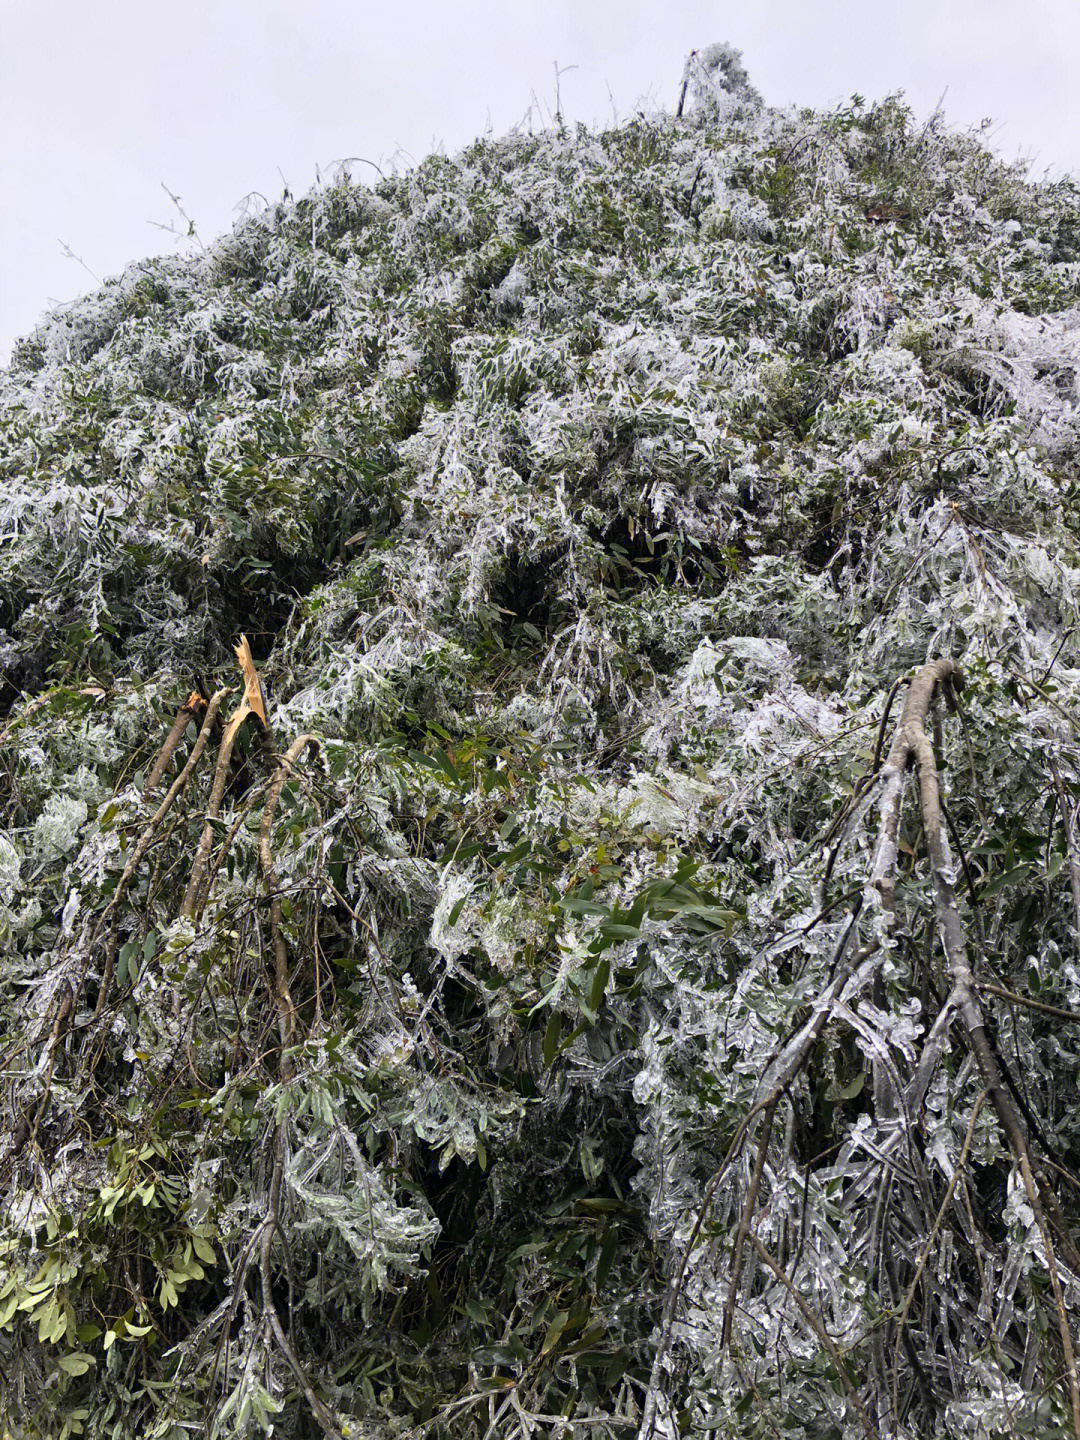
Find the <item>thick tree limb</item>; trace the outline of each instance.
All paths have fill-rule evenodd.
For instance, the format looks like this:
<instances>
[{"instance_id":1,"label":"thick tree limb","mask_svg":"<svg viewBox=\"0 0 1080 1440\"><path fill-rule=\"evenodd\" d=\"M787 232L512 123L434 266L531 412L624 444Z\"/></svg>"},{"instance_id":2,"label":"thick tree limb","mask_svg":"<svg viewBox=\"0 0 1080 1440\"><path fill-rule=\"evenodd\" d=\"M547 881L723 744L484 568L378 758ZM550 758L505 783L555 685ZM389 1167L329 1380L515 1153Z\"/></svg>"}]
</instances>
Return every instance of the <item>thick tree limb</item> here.
<instances>
[{"instance_id":1,"label":"thick tree limb","mask_svg":"<svg viewBox=\"0 0 1080 1440\"><path fill-rule=\"evenodd\" d=\"M146 780L143 792L143 800L147 802L159 783L172 757L179 745L189 725L196 715L206 709L207 702L197 691L193 691L178 711L171 728Z\"/></svg>"},{"instance_id":2,"label":"thick tree limb","mask_svg":"<svg viewBox=\"0 0 1080 1440\"><path fill-rule=\"evenodd\" d=\"M283 1052L287 1052L295 1041L296 1013L288 981L288 963L287 952L281 928L282 914L281 898L275 889L275 870L271 845L271 837L274 818L284 784L299 757L308 746L319 746L316 737L305 733L296 739L282 758L269 786L259 833L259 855L266 891L270 897L271 931L275 965L274 978L274 996L279 1016L279 1027ZM287 1055L283 1054L282 1074L290 1067Z\"/></svg>"},{"instance_id":3,"label":"thick tree limb","mask_svg":"<svg viewBox=\"0 0 1080 1440\"><path fill-rule=\"evenodd\" d=\"M204 902L203 886L213 842L215 823L219 818L233 750L239 730L249 715L254 714L265 731L267 723L261 687L246 636L242 636L235 652L244 677L245 687L241 702L228 721L221 742L207 807L205 823L193 863L191 874L180 911L183 916L197 923Z\"/></svg>"}]
</instances>

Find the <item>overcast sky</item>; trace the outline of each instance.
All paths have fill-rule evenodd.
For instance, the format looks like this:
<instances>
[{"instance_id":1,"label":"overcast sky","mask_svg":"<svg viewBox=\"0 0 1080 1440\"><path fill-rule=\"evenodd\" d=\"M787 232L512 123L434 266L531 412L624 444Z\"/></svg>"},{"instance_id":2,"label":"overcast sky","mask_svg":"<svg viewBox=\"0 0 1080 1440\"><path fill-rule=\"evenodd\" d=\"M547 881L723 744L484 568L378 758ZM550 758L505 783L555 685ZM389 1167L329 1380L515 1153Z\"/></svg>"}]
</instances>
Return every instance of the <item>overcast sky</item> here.
<instances>
[{"instance_id":1,"label":"overcast sky","mask_svg":"<svg viewBox=\"0 0 1080 1440\"><path fill-rule=\"evenodd\" d=\"M947 120L963 127L994 117L993 145L1005 156L1032 160L1036 173L1080 173L1080 0L747 0L740 5L681 0L311 0L0 0L0 364L45 310L85 292L132 260L176 248L177 241L153 225L184 224L161 185L168 185L207 242L230 227L244 195L256 191L276 200L285 180L296 195L344 156L405 165L441 145L451 152L490 127L500 134L533 110L535 123L545 123L554 104L554 65L573 67L560 80L566 119L603 122L630 114L640 99L673 104L687 50L725 39L742 49L751 80L770 104L834 105L856 92L872 99L902 88L918 117L927 116L943 94Z\"/></svg>"}]
</instances>

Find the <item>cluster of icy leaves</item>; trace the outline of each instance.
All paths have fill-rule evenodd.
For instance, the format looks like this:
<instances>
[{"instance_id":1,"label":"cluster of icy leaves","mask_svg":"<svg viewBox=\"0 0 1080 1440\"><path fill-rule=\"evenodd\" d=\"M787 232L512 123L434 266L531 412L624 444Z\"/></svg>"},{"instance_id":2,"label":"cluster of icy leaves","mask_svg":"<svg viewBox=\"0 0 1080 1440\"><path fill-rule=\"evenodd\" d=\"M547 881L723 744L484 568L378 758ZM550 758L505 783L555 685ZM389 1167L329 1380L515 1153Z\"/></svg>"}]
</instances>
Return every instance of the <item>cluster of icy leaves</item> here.
<instances>
[{"instance_id":1,"label":"cluster of icy leaves","mask_svg":"<svg viewBox=\"0 0 1080 1440\"><path fill-rule=\"evenodd\" d=\"M897 100L823 115L765 109L729 47L711 47L688 62L686 114L488 140L367 188L345 174L301 200L269 207L198 257L145 263L41 324L0 379L0 644L10 716L0 857L0 997L21 1113L40 1117L30 1152L0 1140L0 1175L18 1221L10 1276L31 1275L50 1255L36 1196L60 1195L86 1275L123 1274L67 1295L77 1321L133 1306L168 1344L99 1353L85 1381L32 1329L0 1328L16 1434L70 1411L95 1434L174 1436L221 1401L220 1433L311 1433L294 1372L272 1345L244 1264L266 1230L268 1126L284 1133L279 1290L304 1374L356 1435L546 1435L552 1412L591 1436L619 1436L651 1414L657 1433L864 1433L796 1293L842 1352L883 1434L994 1436L1006 1422L1048 1435L1059 1420L1043 1303L1047 1260L987 1106L969 1144L986 1183L944 1227L929 1262L936 1299L913 1305L895 1409L882 1317L897 1316L962 1150L979 1083L962 1051L920 1073L941 972L917 824L903 830L900 943L876 989L852 974L824 1043L792 1087L763 1162L756 1232L789 1281L746 1258L730 1346L720 1346L736 1228L756 1162L741 1150L697 1231L708 1183L783 1043L819 1000L867 877L875 811L856 806L835 848L821 839L869 772L890 686L930 657L951 654L968 674L962 721L944 717L945 800L986 895L972 924L998 984L1075 1007L1080 989L1061 810L1080 785L1073 727L1080 690L1077 512L1080 210L1074 185L1031 186L969 138L915 123ZM99 1042L92 1010L104 960L88 942L148 813L136 785L191 687L220 683L237 631L254 637L279 743L311 731L325 746L310 785L291 786L272 839L306 1037L288 1085L272 1084L257 818L240 817L256 756L233 782L221 826L236 837L197 926L175 919L203 814L197 802L139 873L115 922L125 989ZM180 1196L141 1282L193 1225L211 1227L223 1260L162 1319L95 1208L103 1178L85 1142L157 1125L170 1112ZM1016 1007L996 1014L997 1037L1063 1162L1080 1147L1074 1035ZM702 916L634 902L692 861ZM74 1034L57 1059L47 1037L61 982L81 985ZM94 1087L77 1088L80 1025L106 1050ZM915 1082L923 1113L899 1117L888 1093ZM694 1238L669 1334L661 1306ZM1070 1307L1080 1279L1059 1267Z\"/></svg>"}]
</instances>

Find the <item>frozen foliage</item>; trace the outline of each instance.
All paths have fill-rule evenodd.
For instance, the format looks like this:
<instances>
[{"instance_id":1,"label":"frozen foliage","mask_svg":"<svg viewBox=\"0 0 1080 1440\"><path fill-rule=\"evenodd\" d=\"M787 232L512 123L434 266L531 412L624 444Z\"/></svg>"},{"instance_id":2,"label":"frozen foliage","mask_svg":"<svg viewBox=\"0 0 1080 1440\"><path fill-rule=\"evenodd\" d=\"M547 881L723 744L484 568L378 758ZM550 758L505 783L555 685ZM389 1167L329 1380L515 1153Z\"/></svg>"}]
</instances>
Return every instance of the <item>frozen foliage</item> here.
<instances>
[{"instance_id":1,"label":"frozen foliage","mask_svg":"<svg viewBox=\"0 0 1080 1440\"><path fill-rule=\"evenodd\" d=\"M760 106L761 98L749 83L749 78L743 66L741 53L730 45L721 43L712 45L698 52L692 52L687 61L685 79L691 94L691 109L701 119L716 120L729 114L737 105Z\"/></svg>"},{"instance_id":2,"label":"frozen foliage","mask_svg":"<svg viewBox=\"0 0 1080 1440\"><path fill-rule=\"evenodd\" d=\"M4 1063L0 1140L0 1425L17 1440L280 1436L471 1440L798 1436L980 1437L1073 1434L1080 1412L1068 1354L1080 1320L1078 1040L1080 1036L1080 559L1080 201L1072 181L1035 187L969 137L914 122L899 99L822 114L766 109L729 46L690 57L681 115L485 140L368 188L349 176L263 210L195 259L146 262L41 323L0 378L0 776L0 1016ZM913 673L942 657L918 726L903 707Z\"/></svg>"}]
</instances>

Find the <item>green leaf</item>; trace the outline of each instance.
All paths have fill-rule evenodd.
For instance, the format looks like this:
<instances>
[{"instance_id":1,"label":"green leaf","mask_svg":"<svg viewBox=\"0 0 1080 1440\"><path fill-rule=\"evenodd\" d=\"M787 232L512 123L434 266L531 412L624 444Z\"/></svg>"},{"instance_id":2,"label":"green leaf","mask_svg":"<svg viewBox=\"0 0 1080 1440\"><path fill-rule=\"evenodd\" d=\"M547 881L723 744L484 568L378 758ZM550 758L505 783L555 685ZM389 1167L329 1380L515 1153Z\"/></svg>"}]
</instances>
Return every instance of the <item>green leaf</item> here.
<instances>
[{"instance_id":1,"label":"green leaf","mask_svg":"<svg viewBox=\"0 0 1080 1440\"><path fill-rule=\"evenodd\" d=\"M74 1376L79 1376L88 1372L96 1363L94 1357L88 1354L76 1352L62 1357L58 1362L61 1369Z\"/></svg>"},{"instance_id":2,"label":"green leaf","mask_svg":"<svg viewBox=\"0 0 1080 1440\"><path fill-rule=\"evenodd\" d=\"M860 1094L864 1087L866 1077L864 1072L859 1072L849 1083L843 1086L830 1086L826 1097L831 1100L851 1100Z\"/></svg>"},{"instance_id":3,"label":"green leaf","mask_svg":"<svg viewBox=\"0 0 1080 1440\"><path fill-rule=\"evenodd\" d=\"M462 783L461 776L445 751L438 750L434 752L433 760L438 768L450 781L453 785L458 786Z\"/></svg>"},{"instance_id":4,"label":"green leaf","mask_svg":"<svg viewBox=\"0 0 1080 1440\"><path fill-rule=\"evenodd\" d=\"M196 1255L206 1264L216 1264L216 1254L212 1245L203 1236L193 1234L192 1241Z\"/></svg>"},{"instance_id":5,"label":"green leaf","mask_svg":"<svg viewBox=\"0 0 1080 1440\"><path fill-rule=\"evenodd\" d=\"M597 1290L601 1290L606 1281L616 1254L618 1239L616 1229L609 1229L605 1234L597 1263L595 1281Z\"/></svg>"},{"instance_id":6,"label":"green leaf","mask_svg":"<svg viewBox=\"0 0 1080 1440\"><path fill-rule=\"evenodd\" d=\"M432 770L436 770L439 768L432 759L426 754L422 752L410 749L407 753L410 760L419 765Z\"/></svg>"},{"instance_id":7,"label":"green leaf","mask_svg":"<svg viewBox=\"0 0 1080 1440\"><path fill-rule=\"evenodd\" d=\"M555 1059L562 1027L562 1016L560 1012L552 1011L545 1031L543 1043L543 1055L545 1066L549 1069Z\"/></svg>"},{"instance_id":8,"label":"green leaf","mask_svg":"<svg viewBox=\"0 0 1080 1440\"><path fill-rule=\"evenodd\" d=\"M589 998L589 1006L594 1013L598 1011L603 1001L610 973L610 963L606 958L601 960L596 969L591 986Z\"/></svg>"},{"instance_id":9,"label":"green leaf","mask_svg":"<svg viewBox=\"0 0 1080 1440\"><path fill-rule=\"evenodd\" d=\"M51 1299L42 1309L38 1317L38 1343L44 1343L50 1336L55 1323L58 1317L58 1310L55 1299Z\"/></svg>"},{"instance_id":10,"label":"green leaf","mask_svg":"<svg viewBox=\"0 0 1080 1440\"><path fill-rule=\"evenodd\" d=\"M569 914L608 916L611 912L608 907L588 899L578 898L574 896L567 896L557 902L557 908Z\"/></svg>"},{"instance_id":11,"label":"green leaf","mask_svg":"<svg viewBox=\"0 0 1080 1440\"><path fill-rule=\"evenodd\" d=\"M629 1363L629 1357L625 1351L620 1350L613 1355L606 1369L604 1377L605 1385L610 1388L616 1385L624 1373Z\"/></svg>"},{"instance_id":12,"label":"green leaf","mask_svg":"<svg viewBox=\"0 0 1080 1440\"><path fill-rule=\"evenodd\" d=\"M567 1325L569 1320L569 1311L559 1311L549 1327L540 1352L541 1356L547 1354L554 1348Z\"/></svg>"},{"instance_id":13,"label":"green leaf","mask_svg":"<svg viewBox=\"0 0 1080 1440\"><path fill-rule=\"evenodd\" d=\"M130 941L121 946L117 967L117 983L122 986L127 982L131 970L131 980L136 979L136 972L132 968L132 962L139 948L136 942Z\"/></svg>"},{"instance_id":14,"label":"green leaf","mask_svg":"<svg viewBox=\"0 0 1080 1440\"><path fill-rule=\"evenodd\" d=\"M1026 863L1014 867L985 886L980 893L980 899L990 898L1006 888L1022 882L1031 874L1033 867Z\"/></svg>"}]
</instances>

